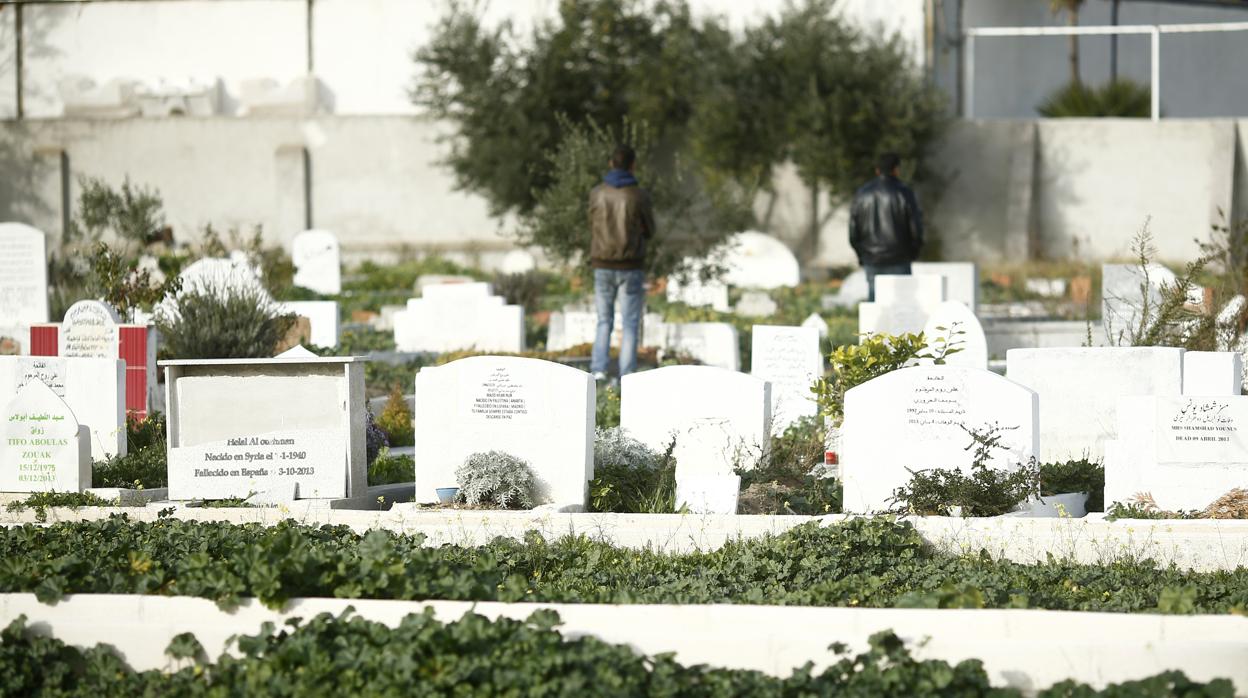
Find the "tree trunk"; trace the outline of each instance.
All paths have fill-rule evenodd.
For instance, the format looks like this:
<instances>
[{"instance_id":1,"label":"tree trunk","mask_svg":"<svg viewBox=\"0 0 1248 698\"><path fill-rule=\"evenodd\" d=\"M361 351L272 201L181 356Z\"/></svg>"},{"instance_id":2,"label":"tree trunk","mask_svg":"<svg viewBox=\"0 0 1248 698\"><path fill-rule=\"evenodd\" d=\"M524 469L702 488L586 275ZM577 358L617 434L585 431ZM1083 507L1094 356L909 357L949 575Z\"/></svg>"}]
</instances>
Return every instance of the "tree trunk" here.
<instances>
[{"instance_id":1,"label":"tree trunk","mask_svg":"<svg viewBox=\"0 0 1248 698\"><path fill-rule=\"evenodd\" d=\"M802 247L806 248L806 258L802 260L804 265L810 265L817 255L821 222L819 212L819 188L817 180L813 180L810 185L811 205L811 212L810 227L806 244Z\"/></svg>"},{"instance_id":2,"label":"tree trunk","mask_svg":"<svg viewBox=\"0 0 1248 698\"><path fill-rule=\"evenodd\" d=\"M1072 84L1077 84L1081 83L1080 72L1079 47L1079 35L1071 35L1068 37L1069 49L1068 56L1070 72L1070 79ZM1068 25L1074 27L1078 25L1079 10L1073 7L1067 10L1068 20Z\"/></svg>"}]
</instances>

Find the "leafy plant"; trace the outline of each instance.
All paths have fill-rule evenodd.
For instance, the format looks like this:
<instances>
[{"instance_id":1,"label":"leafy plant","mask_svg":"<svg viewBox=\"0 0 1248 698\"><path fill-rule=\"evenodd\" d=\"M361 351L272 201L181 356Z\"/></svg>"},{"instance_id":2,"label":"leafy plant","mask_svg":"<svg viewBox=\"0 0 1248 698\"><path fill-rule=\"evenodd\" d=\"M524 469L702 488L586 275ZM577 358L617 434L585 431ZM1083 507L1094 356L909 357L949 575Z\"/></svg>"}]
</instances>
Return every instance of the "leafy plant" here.
<instances>
[{"instance_id":1,"label":"leafy plant","mask_svg":"<svg viewBox=\"0 0 1248 698\"><path fill-rule=\"evenodd\" d=\"M116 506L117 502L113 500L105 500L90 492L37 492L29 494L25 499L9 502L6 506L6 512L19 512L29 508L35 510L39 521L46 521L46 508L61 507L75 509L86 506Z\"/></svg>"},{"instance_id":2,"label":"leafy plant","mask_svg":"<svg viewBox=\"0 0 1248 698\"><path fill-rule=\"evenodd\" d=\"M909 470L911 478L907 484L894 490L891 500L894 504L893 513L949 516L955 506L960 510L962 516L996 516L1010 512L1021 503L1040 494L1040 467L1034 458L1010 468L995 468L990 465L993 452L1005 449L1000 443L1003 437L1002 429L994 424L983 431L964 427L973 442L965 450L974 449L969 475L958 469L935 468L921 471Z\"/></svg>"},{"instance_id":3,"label":"leafy plant","mask_svg":"<svg viewBox=\"0 0 1248 698\"><path fill-rule=\"evenodd\" d=\"M413 415L401 390L396 386L391 392L389 398L377 420L377 425L386 435L390 446L414 446L414 436Z\"/></svg>"},{"instance_id":4,"label":"leafy plant","mask_svg":"<svg viewBox=\"0 0 1248 698\"><path fill-rule=\"evenodd\" d=\"M531 468L527 461L500 451L472 453L456 471L455 475L459 485L459 496L468 504L492 503L501 508L531 508L534 504L536 482Z\"/></svg>"},{"instance_id":5,"label":"leafy plant","mask_svg":"<svg viewBox=\"0 0 1248 698\"><path fill-rule=\"evenodd\" d=\"M1060 88L1041 103L1037 108L1040 115L1049 118L1084 117L1126 117L1147 118L1151 116L1151 92L1150 87L1128 79L1119 79L1095 88L1080 82L1071 82Z\"/></svg>"},{"instance_id":6,"label":"leafy plant","mask_svg":"<svg viewBox=\"0 0 1248 698\"><path fill-rule=\"evenodd\" d=\"M366 402L365 423L366 461L370 466L384 449L388 449L391 445L388 435L377 423L370 408Z\"/></svg>"},{"instance_id":7,"label":"leafy plant","mask_svg":"<svg viewBox=\"0 0 1248 698\"><path fill-rule=\"evenodd\" d=\"M1086 504L1087 511L1104 511L1104 491L1105 481L1104 466L1099 462L1091 462L1086 456L1082 459L1040 464L1040 496L1048 496L1067 493L1085 492L1089 495Z\"/></svg>"},{"instance_id":8,"label":"leafy plant","mask_svg":"<svg viewBox=\"0 0 1248 698\"><path fill-rule=\"evenodd\" d=\"M619 426L620 422L621 398L619 389L608 385L598 389L596 395L596 425L600 430Z\"/></svg>"},{"instance_id":9,"label":"leafy plant","mask_svg":"<svg viewBox=\"0 0 1248 698\"><path fill-rule=\"evenodd\" d=\"M822 415L831 419L836 427L844 420L844 396L849 389L890 372L916 363L921 360L928 360L937 365L944 364L947 357L961 351L959 341L939 340L931 346L923 333L897 335L879 334L863 335L859 344L836 347L829 356L829 375L818 380L812 388ZM959 333L954 329L951 339Z\"/></svg>"},{"instance_id":10,"label":"leafy plant","mask_svg":"<svg viewBox=\"0 0 1248 698\"><path fill-rule=\"evenodd\" d=\"M188 290L178 296L176 309L157 313L157 322L165 350L170 357L184 359L248 358L265 358L273 356L274 350L293 325L293 316L284 315L257 290L221 285L200 290Z\"/></svg>"},{"instance_id":11,"label":"leafy plant","mask_svg":"<svg viewBox=\"0 0 1248 698\"><path fill-rule=\"evenodd\" d=\"M675 462L671 455L675 445L674 440L664 454L659 454L641 442L630 437L619 427L604 428L598 427L594 450L594 478L589 484L590 510L600 512L671 513L675 511Z\"/></svg>"},{"instance_id":12,"label":"leafy plant","mask_svg":"<svg viewBox=\"0 0 1248 698\"><path fill-rule=\"evenodd\" d=\"M825 437L820 417L806 416L793 423L784 432L771 438L767 458L761 458L751 469L739 468L736 472L741 478L740 512L750 514L796 514L819 515L840 512L842 505L842 490L840 482L826 473L823 467L825 456Z\"/></svg>"},{"instance_id":13,"label":"leafy plant","mask_svg":"<svg viewBox=\"0 0 1248 698\"><path fill-rule=\"evenodd\" d=\"M388 449L383 449L376 459L371 462L368 469L368 485L373 486L400 483L414 482L415 466L414 460L411 456L403 455L391 455Z\"/></svg>"},{"instance_id":14,"label":"leafy plant","mask_svg":"<svg viewBox=\"0 0 1248 698\"><path fill-rule=\"evenodd\" d=\"M91 486L144 489L167 487L166 420L161 413L153 411L144 419L138 419L132 414L127 416L127 454L114 456L93 464Z\"/></svg>"}]
</instances>

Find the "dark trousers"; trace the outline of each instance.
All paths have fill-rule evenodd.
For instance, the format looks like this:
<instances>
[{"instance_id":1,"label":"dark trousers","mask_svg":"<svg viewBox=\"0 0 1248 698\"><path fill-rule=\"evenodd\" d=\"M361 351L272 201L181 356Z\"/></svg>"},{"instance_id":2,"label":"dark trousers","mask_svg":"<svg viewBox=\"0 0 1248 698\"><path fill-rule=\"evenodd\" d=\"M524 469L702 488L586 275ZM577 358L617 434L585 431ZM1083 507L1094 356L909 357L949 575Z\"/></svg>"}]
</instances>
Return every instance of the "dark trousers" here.
<instances>
[{"instance_id":1,"label":"dark trousers","mask_svg":"<svg viewBox=\"0 0 1248 698\"><path fill-rule=\"evenodd\" d=\"M878 275L907 275L911 274L911 263L905 261L905 263L882 265L863 265L868 285L868 302L874 302L875 298L875 277Z\"/></svg>"}]
</instances>

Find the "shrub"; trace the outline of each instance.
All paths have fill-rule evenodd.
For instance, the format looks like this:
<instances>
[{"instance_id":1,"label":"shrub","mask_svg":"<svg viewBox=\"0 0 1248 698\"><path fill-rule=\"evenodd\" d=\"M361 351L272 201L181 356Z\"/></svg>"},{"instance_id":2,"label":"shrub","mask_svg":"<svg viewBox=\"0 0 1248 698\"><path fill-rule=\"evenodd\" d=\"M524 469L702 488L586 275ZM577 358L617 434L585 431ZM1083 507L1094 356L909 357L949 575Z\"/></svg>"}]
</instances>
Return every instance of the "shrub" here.
<instances>
[{"instance_id":1,"label":"shrub","mask_svg":"<svg viewBox=\"0 0 1248 698\"><path fill-rule=\"evenodd\" d=\"M459 495L468 504L492 503L501 508L531 508L534 504L535 479L530 465L522 459L500 451L472 453L455 472L459 487Z\"/></svg>"},{"instance_id":2,"label":"shrub","mask_svg":"<svg viewBox=\"0 0 1248 698\"><path fill-rule=\"evenodd\" d=\"M293 316L280 315L277 307L258 290L221 285L204 289L187 291L177 297L177 309L165 309L157 314L157 322L165 349L170 357L184 359L242 358L266 358L272 356L277 345L286 335L293 324Z\"/></svg>"},{"instance_id":3,"label":"shrub","mask_svg":"<svg viewBox=\"0 0 1248 698\"><path fill-rule=\"evenodd\" d=\"M1090 462L1086 456L1082 459L1053 463L1045 463L1040 466L1040 495L1045 496L1077 492L1087 492L1089 496L1086 505L1087 511L1104 511L1104 494L1105 478L1103 464Z\"/></svg>"},{"instance_id":4,"label":"shrub","mask_svg":"<svg viewBox=\"0 0 1248 698\"><path fill-rule=\"evenodd\" d=\"M391 392L388 400L376 421L377 426L384 432L388 441L388 445L393 447L414 445L414 436L413 415L400 388L396 385Z\"/></svg>"},{"instance_id":5,"label":"shrub","mask_svg":"<svg viewBox=\"0 0 1248 698\"><path fill-rule=\"evenodd\" d=\"M784 433L771 438L769 452L751 469L738 468L737 473L741 478L741 513L756 514L799 514L818 515L840 512L842 504L842 490L840 482L824 473L825 444L822 417L806 416L791 424Z\"/></svg>"},{"instance_id":6,"label":"shrub","mask_svg":"<svg viewBox=\"0 0 1248 698\"><path fill-rule=\"evenodd\" d=\"M675 509L675 463L671 456L674 440L665 454L659 454L641 442L630 437L618 427L606 428L599 427L595 441L594 469L595 477L590 484L590 509L597 512L642 513L672 513Z\"/></svg>"},{"instance_id":7,"label":"shrub","mask_svg":"<svg viewBox=\"0 0 1248 698\"><path fill-rule=\"evenodd\" d=\"M1013 468L996 469L989 466L990 457L993 451L1000 449L1001 427L993 426L981 432L965 428L973 442L966 450L975 449L968 475L958 469L935 468L918 472L910 470L911 476L909 483L894 490L892 498L894 503L893 514L950 515L952 507L960 507L962 516L996 516L1010 512L1021 503L1039 494L1040 468L1034 458Z\"/></svg>"},{"instance_id":8,"label":"shrub","mask_svg":"<svg viewBox=\"0 0 1248 698\"><path fill-rule=\"evenodd\" d=\"M820 378L812 388L822 414L832 419L838 427L844 417L844 396L849 389L892 371L912 364L920 360L929 360L938 365L945 363L945 358L962 350L956 337L963 333L955 329L949 335L955 341L945 342L942 338L930 345L923 333L916 334L890 335L881 333L862 337L861 342L838 347L829 355L830 377Z\"/></svg>"},{"instance_id":9,"label":"shrub","mask_svg":"<svg viewBox=\"0 0 1248 698\"><path fill-rule=\"evenodd\" d=\"M368 470L368 486L374 486L399 483L413 482L415 471L414 459L410 456L402 455L391 455L388 449L383 449L376 459L370 462Z\"/></svg>"},{"instance_id":10,"label":"shrub","mask_svg":"<svg viewBox=\"0 0 1248 698\"><path fill-rule=\"evenodd\" d=\"M1079 82L1069 83L1048 97L1036 108L1043 117L1053 118L1074 117L1130 117L1147 118L1151 116L1151 92L1150 87L1125 78L1097 87L1091 87Z\"/></svg>"},{"instance_id":11,"label":"shrub","mask_svg":"<svg viewBox=\"0 0 1248 698\"><path fill-rule=\"evenodd\" d=\"M596 426L600 429L618 427L620 423L621 400L619 388L608 385L600 386L596 393Z\"/></svg>"},{"instance_id":12,"label":"shrub","mask_svg":"<svg viewBox=\"0 0 1248 698\"><path fill-rule=\"evenodd\" d=\"M164 416L158 412L152 412L144 419L140 420L131 415L127 419L127 454L123 456L114 456L94 464L92 472L92 486L143 489L166 487L168 482L167 469L166 423Z\"/></svg>"},{"instance_id":13,"label":"shrub","mask_svg":"<svg viewBox=\"0 0 1248 698\"><path fill-rule=\"evenodd\" d=\"M386 433L382 428L378 426L370 408L366 406L366 423L365 427L366 445L366 462L371 465L384 449L388 448L391 444Z\"/></svg>"}]
</instances>

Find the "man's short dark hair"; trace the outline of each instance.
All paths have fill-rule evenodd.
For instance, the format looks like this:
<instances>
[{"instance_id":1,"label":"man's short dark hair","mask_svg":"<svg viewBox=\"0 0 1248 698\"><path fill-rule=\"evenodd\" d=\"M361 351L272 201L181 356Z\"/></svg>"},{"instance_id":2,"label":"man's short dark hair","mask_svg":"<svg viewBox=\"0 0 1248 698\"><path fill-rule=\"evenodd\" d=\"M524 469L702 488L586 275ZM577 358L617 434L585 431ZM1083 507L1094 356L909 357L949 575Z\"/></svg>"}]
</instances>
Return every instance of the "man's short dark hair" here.
<instances>
[{"instance_id":1,"label":"man's short dark hair","mask_svg":"<svg viewBox=\"0 0 1248 698\"><path fill-rule=\"evenodd\" d=\"M610 159L610 166L616 169L626 170L632 167L636 159L636 153L629 145L621 144L614 149Z\"/></svg>"},{"instance_id":2,"label":"man's short dark hair","mask_svg":"<svg viewBox=\"0 0 1248 698\"><path fill-rule=\"evenodd\" d=\"M894 152L887 152L880 155L877 161L877 168L881 174L889 174L899 167L901 160L900 156Z\"/></svg>"}]
</instances>

